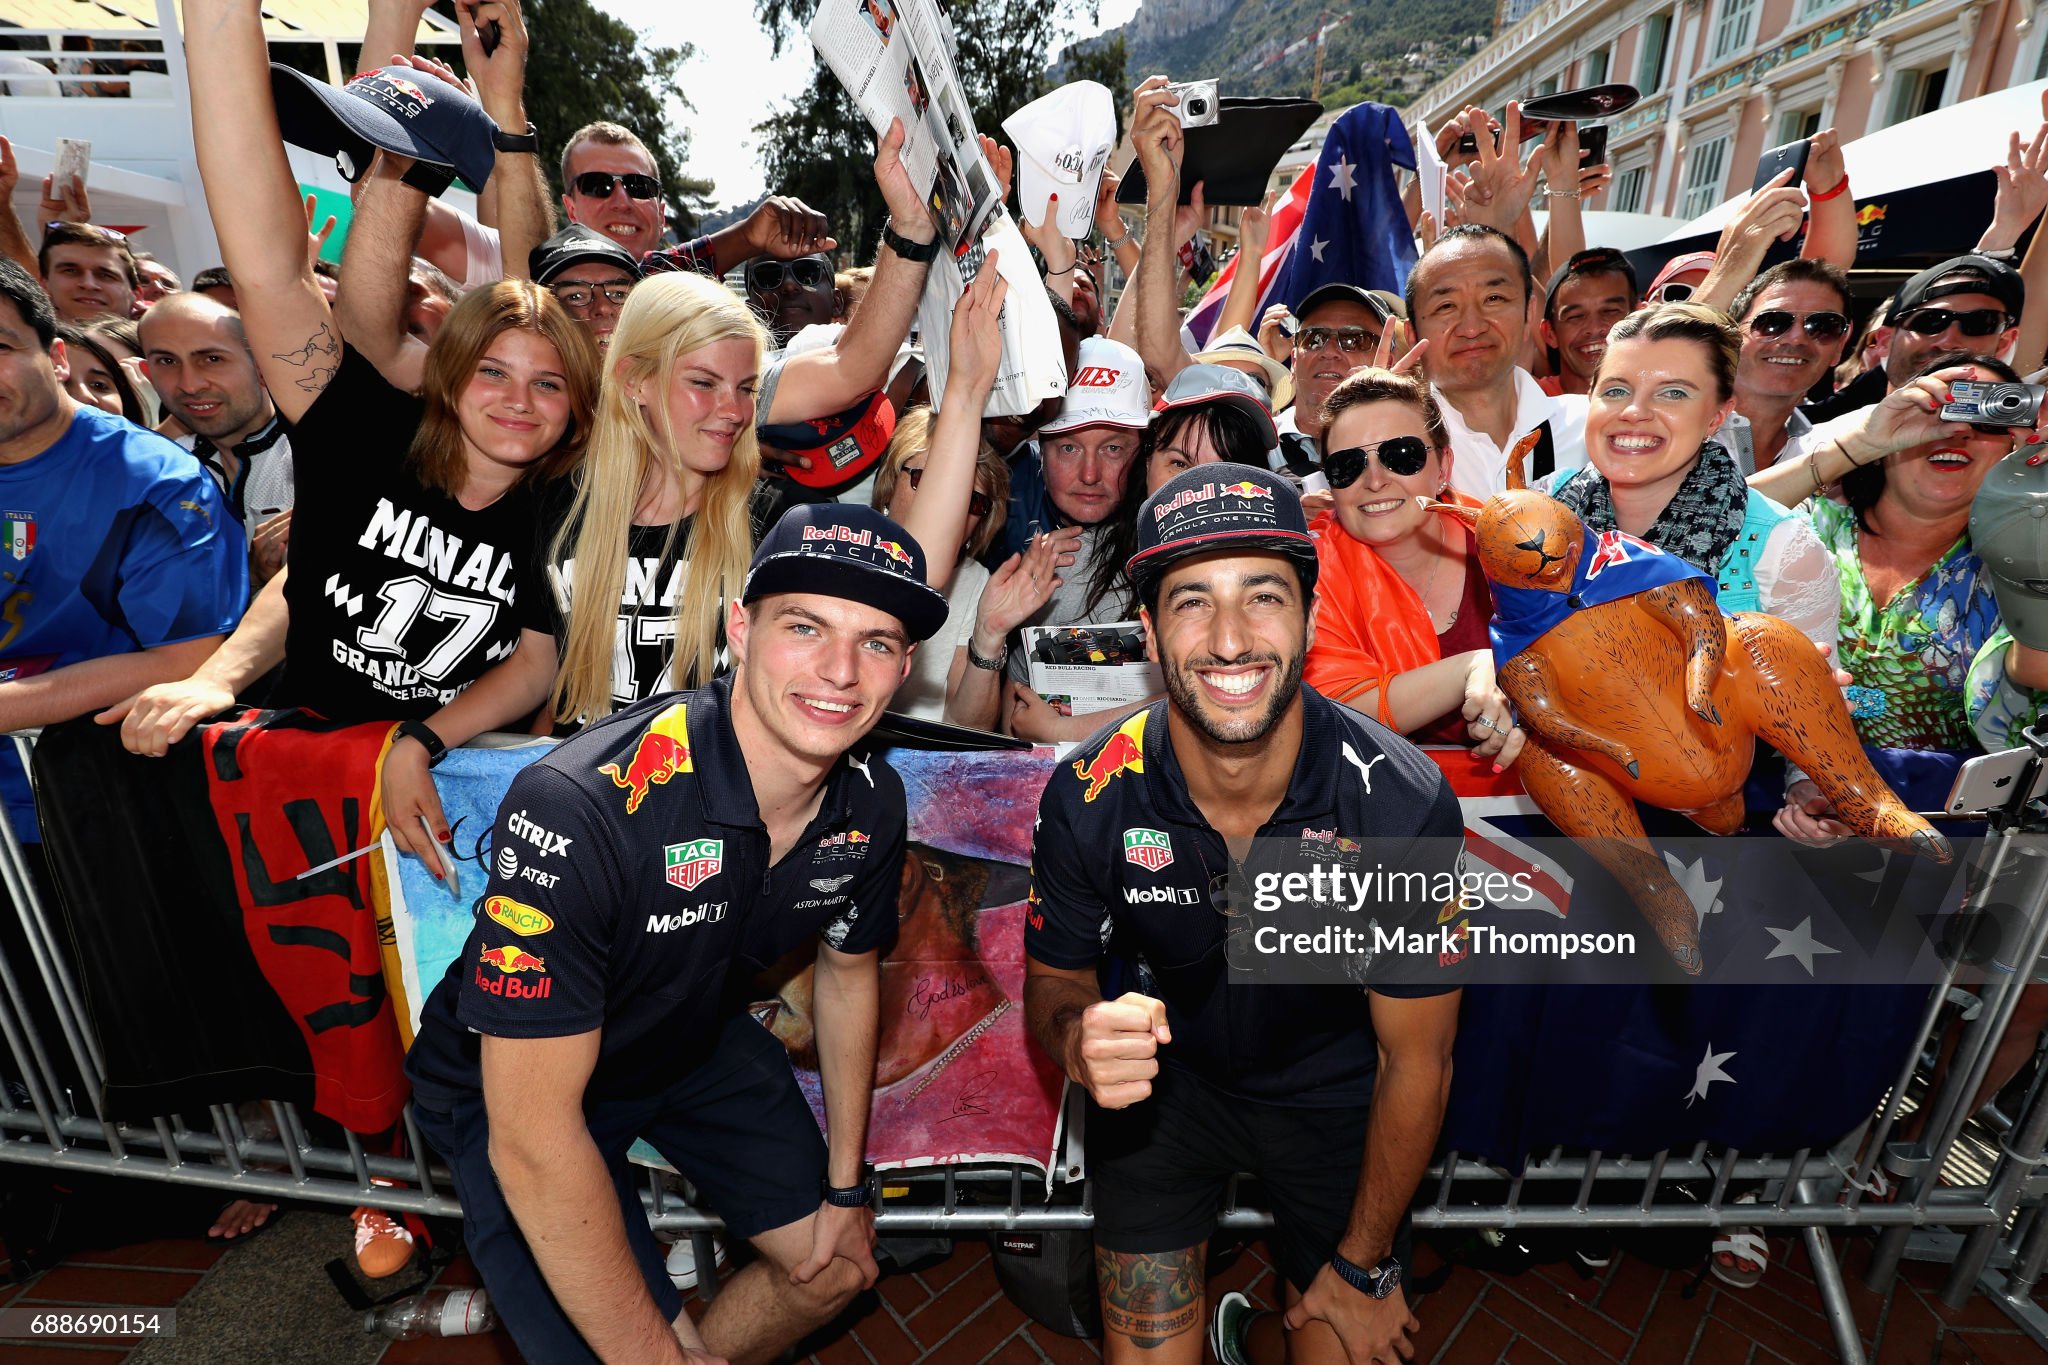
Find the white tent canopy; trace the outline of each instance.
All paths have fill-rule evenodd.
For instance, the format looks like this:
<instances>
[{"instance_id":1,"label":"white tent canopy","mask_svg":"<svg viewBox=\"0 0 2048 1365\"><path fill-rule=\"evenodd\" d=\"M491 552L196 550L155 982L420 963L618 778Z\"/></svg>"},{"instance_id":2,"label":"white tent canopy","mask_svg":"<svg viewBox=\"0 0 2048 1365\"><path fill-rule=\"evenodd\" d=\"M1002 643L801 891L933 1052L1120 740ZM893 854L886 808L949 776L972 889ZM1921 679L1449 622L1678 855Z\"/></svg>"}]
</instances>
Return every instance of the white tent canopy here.
<instances>
[{"instance_id":1,"label":"white tent canopy","mask_svg":"<svg viewBox=\"0 0 2048 1365\"><path fill-rule=\"evenodd\" d=\"M1843 153L1853 193L1860 202L1984 170L2005 159L2010 134L2018 130L2025 141L2042 123L2041 95L2048 81L2034 81L1956 104L1877 131L1844 146ZM1746 190L1662 237L1661 242L1679 242L1718 233L1751 194Z\"/></svg>"}]
</instances>

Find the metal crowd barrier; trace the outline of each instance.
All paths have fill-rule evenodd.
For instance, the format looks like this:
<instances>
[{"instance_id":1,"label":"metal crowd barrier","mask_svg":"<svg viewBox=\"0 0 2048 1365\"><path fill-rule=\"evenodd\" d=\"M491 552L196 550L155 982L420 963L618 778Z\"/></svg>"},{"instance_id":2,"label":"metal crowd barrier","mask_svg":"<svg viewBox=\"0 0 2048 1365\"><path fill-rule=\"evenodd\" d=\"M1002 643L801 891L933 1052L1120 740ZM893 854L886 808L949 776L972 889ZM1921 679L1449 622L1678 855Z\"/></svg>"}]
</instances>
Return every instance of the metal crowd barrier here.
<instances>
[{"instance_id":1,"label":"metal crowd barrier","mask_svg":"<svg viewBox=\"0 0 2048 1365\"><path fill-rule=\"evenodd\" d=\"M1842 1361L1865 1360L1829 1232L1880 1229L1866 1284L1882 1292L1906 1258L1953 1265L1941 1297L1955 1308L1980 1291L2047 1348L2048 1315L2030 1296L2048 1261L2048 1083L2039 1077L2001 1138L1987 1177L1976 1183L1941 1183L1971 1115L1964 1111L2012 1017L2029 974L2017 971L1992 978L1960 1041L1941 1090L1922 1098L1930 1118L1917 1144L1890 1143L1923 1056L1936 1037L1955 970L1929 995L1918 1040L1880 1112L1830 1151L1752 1154L1706 1144L1643 1155L1555 1150L1516 1173L1451 1152L1428 1170L1411 1213L1416 1229L1616 1231L1748 1227L1801 1233ZM248 1132L235 1106L212 1105L202 1124L171 1114L144 1124L106 1122L96 1110L105 1065L74 978L4 808L0 808L0 878L27 935L33 978L0 952L0 1039L26 1102L0 1084L0 1162L211 1187L245 1198L364 1204L446 1218L461 1215L444 1168L430 1158L407 1107L402 1123L404 1156L372 1155L352 1132L341 1149L316 1145L294 1105L269 1102L275 1137ZM909 1194L884 1200L876 1221L881 1235L978 1235L998 1231L1086 1230L1092 1226L1092 1194L1085 1180L1050 1182L1026 1166L980 1166L884 1172L882 1182ZM702 1265L719 1220L650 1170L642 1197L657 1230L694 1237ZM64 1086L26 1005L32 987L52 1003L65 1049L87 1086L86 1106ZM2030 869L2045 884L2033 889L2017 963L2037 962L2048 939L2048 858L2033 858ZM1272 1221L1232 1183L1218 1225L1227 1230L1256 1233ZM1863 1196L1880 1167L1900 1185L1896 1203L1868 1202ZM2001 834L1987 887L2010 858L2018 830ZM1727 1197L1731 1183L1766 1191L1757 1202L1738 1204ZM26 768L32 733L11 737Z\"/></svg>"}]
</instances>

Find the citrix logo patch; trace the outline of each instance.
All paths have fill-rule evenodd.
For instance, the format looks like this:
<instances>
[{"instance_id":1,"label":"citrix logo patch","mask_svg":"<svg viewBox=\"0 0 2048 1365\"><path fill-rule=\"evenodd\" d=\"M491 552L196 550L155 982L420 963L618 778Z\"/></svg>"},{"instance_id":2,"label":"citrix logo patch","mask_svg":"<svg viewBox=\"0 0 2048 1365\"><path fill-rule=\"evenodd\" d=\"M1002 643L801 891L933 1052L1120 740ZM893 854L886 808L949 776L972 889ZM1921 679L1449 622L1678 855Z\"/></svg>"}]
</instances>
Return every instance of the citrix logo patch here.
<instances>
[{"instance_id":1,"label":"citrix logo patch","mask_svg":"<svg viewBox=\"0 0 2048 1365\"><path fill-rule=\"evenodd\" d=\"M543 857L566 853L573 841L571 838L554 834L527 818L526 813L522 810L508 817L506 824L509 832L535 846Z\"/></svg>"}]
</instances>

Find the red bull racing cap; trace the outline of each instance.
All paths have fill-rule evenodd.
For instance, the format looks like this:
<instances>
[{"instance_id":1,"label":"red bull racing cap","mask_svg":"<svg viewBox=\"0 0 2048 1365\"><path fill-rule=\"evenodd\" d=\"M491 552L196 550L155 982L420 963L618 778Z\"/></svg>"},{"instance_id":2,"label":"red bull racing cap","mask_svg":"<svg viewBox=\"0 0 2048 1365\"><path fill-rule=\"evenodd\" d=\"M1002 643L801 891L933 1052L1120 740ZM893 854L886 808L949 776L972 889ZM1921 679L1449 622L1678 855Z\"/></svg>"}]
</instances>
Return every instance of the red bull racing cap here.
<instances>
[{"instance_id":1,"label":"red bull racing cap","mask_svg":"<svg viewBox=\"0 0 2048 1365\"><path fill-rule=\"evenodd\" d=\"M777 594L806 594L839 598L886 611L897 618L914 641L928 640L944 623L947 613L945 597L928 585L925 552L905 529L882 513L856 504L818 503L792 507L764 537L754 557L742 593L742 603Z\"/></svg>"},{"instance_id":2,"label":"red bull racing cap","mask_svg":"<svg viewBox=\"0 0 2048 1365\"><path fill-rule=\"evenodd\" d=\"M1137 547L1125 569L1142 602L1152 603L1163 572L1181 559L1217 551L1269 550L1293 560L1306 593L1314 591L1319 562L1299 496L1289 481L1270 471L1232 463L1212 463L1184 470L1152 493L1138 513Z\"/></svg>"},{"instance_id":3,"label":"red bull racing cap","mask_svg":"<svg viewBox=\"0 0 2048 1365\"><path fill-rule=\"evenodd\" d=\"M277 63L271 63L271 82L281 133L287 143L336 158L337 168L352 183L368 171L375 150L381 148L454 173L474 190L482 190L493 168L499 129L480 104L467 93L425 71L402 65L364 72L340 88Z\"/></svg>"}]
</instances>

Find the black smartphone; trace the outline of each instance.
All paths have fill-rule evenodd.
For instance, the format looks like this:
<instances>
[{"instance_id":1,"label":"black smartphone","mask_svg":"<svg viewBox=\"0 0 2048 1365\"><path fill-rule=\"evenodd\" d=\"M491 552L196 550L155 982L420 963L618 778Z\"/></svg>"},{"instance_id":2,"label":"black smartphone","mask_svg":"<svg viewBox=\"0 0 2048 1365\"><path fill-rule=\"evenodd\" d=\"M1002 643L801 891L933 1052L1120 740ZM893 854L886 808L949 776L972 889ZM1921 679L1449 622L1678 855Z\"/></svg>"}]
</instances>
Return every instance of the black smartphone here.
<instances>
[{"instance_id":1,"label":"black smartphone","mask_svg":"<svg viewBox=\"0 0 2048 1365\"><path fill-rule=\"evenodd\" d=\"M1765 152L1760 158L1752 187L1753 191L1761 190L1772 180L1788 169L1794 171L1787 187L1799 187L1810 151L1810 139L1801 139Z\"/></svg>"},{"instance_id":2,"label":"black smartphone","mask_svg":"<svg viewBox=\"0 0 2048 1365\"><path fill-rule=\"evenodd\" d=\"M1475 135L1469 132L1462 136L1456 145L1457 152L1467 155L1476 155L1478 150L1478 143ZM1493 137L1495 152L1499 150L1501 138L1500 132L1495 129Z\"/></svg>"},{"instance_id":3,"label":"black smartphone","mask_svg":"<svg viewBox=\"0 0 2048 1365\"><path fill-rule=\"evenodd\" d=\"M1579 164L1582 169L1605 164L1608 129L1606 125L1581 125L1578 130L1579 148Z\"/></svg>"}]
</instances>

